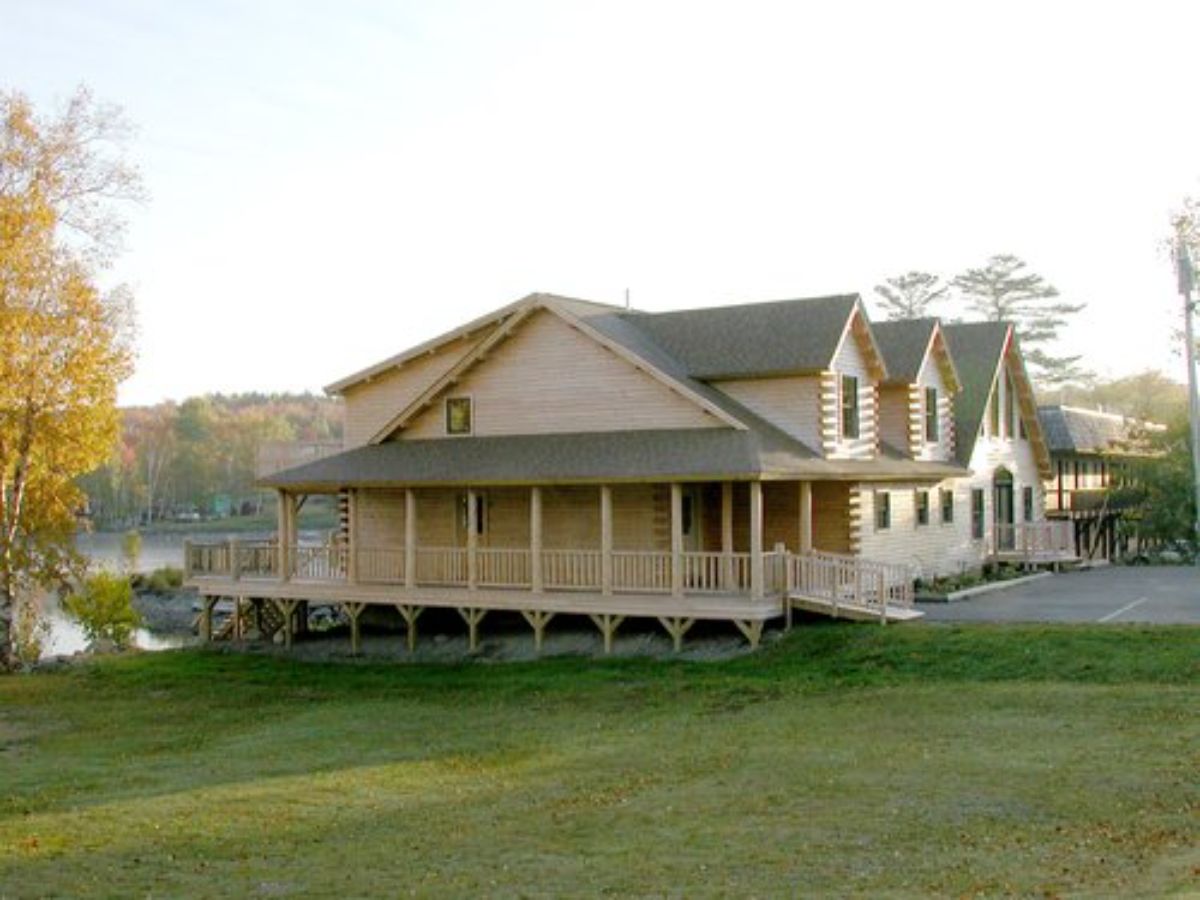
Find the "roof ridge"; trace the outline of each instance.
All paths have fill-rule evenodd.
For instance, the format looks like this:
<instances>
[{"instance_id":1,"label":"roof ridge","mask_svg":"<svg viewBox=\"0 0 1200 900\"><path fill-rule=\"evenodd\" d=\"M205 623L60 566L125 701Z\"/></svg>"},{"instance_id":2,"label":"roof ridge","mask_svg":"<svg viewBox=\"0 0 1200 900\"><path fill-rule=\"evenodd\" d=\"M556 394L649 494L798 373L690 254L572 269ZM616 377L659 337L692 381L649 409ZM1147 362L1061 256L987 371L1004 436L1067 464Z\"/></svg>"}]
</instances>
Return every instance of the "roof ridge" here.
<instances>
[{"instance_id":1,"label":"roof ridge","mask_svg":"<svg viewBox=\"0 0 1200 900\"><path fill-rule=\"evenodd\" d=\"M801 304L814 302L840 300L861 301L863 297L857 292L804 297L749 301L657 311L645 310L626 310L619 308L619 312L627 312L639 316L653 317L657 318L671 316L750 308L758 308L791 304Z\"/></svg>"}]
</instances>

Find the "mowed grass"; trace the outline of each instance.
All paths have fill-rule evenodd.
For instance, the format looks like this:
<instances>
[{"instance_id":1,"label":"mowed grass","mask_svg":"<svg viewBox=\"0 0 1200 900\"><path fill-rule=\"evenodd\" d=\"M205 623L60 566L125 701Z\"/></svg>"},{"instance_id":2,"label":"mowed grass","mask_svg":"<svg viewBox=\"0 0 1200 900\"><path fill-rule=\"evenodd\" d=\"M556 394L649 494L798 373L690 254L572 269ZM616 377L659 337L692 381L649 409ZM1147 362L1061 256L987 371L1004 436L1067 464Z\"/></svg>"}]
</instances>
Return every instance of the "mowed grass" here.
<instances>
[{"instance_id":1,"label":"mowed grass","mask_svg":"<svg viewBox=\"0 0 1200 900\"><path fill-rule=\"evenodd\" d=\"M444 666L304 664L263 656L191 651L107 660L57 673L0 678L0 896L655 895L1154 895L1200 891L1200 628L1151 628L805 625L759 653L721 663L555 659L535 663Z\"/></svg>"}]
</instances>

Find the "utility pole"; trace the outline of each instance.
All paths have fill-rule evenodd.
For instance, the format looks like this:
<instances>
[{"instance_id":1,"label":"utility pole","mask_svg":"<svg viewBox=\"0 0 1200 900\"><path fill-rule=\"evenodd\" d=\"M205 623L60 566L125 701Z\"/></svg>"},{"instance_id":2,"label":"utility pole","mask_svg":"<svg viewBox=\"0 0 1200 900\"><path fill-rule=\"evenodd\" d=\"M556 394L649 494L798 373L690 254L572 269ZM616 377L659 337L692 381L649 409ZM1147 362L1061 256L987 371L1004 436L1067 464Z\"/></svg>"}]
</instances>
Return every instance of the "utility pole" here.
<instances>
[{"instance_id":1,"label":"utility pole","mask_svg":"<svg viewBox=\"0 0 1200 900\"><path fill-rule=\"evenodd\" d=\"M1179 292L1183 300L1184 310L1185 351L1188 373L1188 392L1195 509L1195 516L1193 536L1196 543L1200 545L1200 396L1197 391L1196 358L1196 343L1193 322L1194 303L1192 297L1195 285L1195 276L1188 246L1181 229L1176 237L1175 258Z\"/></svg>"}]
</instances>

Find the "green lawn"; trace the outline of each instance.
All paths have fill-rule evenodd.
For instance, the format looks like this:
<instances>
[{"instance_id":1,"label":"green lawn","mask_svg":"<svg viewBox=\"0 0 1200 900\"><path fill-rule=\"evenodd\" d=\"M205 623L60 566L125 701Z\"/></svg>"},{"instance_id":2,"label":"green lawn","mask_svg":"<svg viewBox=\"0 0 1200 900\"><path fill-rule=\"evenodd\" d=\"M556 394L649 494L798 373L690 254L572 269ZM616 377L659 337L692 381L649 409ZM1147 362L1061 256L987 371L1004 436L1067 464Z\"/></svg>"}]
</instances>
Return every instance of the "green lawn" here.
<instances>
[{"instance_id":1,"label":"green lawn","mask_svg":"<svg viewBox=\"0 0 1200 900\"><path fill-rule=\"evenodd\" d=\"M114 659L59 673L0 678L0 896L565 895L1154 895L1200 891L1200 629L1148 628L806 625L758 654L718 663L556 659L535 663L452 666L301 664L270 657L193 651Z\"/></svg>"}]
</instances>

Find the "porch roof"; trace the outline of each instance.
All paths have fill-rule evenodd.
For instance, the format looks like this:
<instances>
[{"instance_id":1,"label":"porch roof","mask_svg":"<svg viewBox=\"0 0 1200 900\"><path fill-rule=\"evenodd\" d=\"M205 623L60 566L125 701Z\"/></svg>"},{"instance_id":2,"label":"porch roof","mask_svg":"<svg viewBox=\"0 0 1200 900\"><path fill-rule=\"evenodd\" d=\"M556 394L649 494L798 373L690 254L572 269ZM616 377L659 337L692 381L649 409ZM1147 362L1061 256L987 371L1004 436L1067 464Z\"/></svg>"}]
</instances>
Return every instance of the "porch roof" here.
<instances>
[{"instance_id":1,"label":"porch roof","mask_svg":"<svg viewBox=\"0 0 1200 900\"><path fill-rule=\"evenodd\" d=\"M830 460L820 458L802 444L752 430L715 428L478 437L467 440L443 439L393 441L361 447L274 474L260 482L263 486L328 492L343 487L390 487L417 485L591 483L614 482L811 479L822 480L935 480L968 474L957 465L888 458L869 460Z\"/></svg>"}]
</instances>

